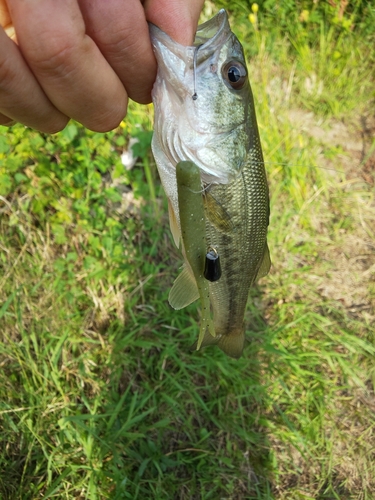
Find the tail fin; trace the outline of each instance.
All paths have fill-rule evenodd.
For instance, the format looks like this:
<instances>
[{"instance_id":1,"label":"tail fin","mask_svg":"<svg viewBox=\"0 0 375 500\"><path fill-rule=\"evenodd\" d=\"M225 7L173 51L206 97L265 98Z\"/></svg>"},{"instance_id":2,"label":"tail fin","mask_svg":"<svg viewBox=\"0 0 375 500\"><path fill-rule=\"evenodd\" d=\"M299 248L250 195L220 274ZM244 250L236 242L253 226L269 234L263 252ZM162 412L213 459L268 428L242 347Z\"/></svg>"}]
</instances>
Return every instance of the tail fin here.
<instances>
[{"instance_id":1,"label":"tail fin","mask_svg":"<svg viewBox=\"0 0 375 500\"><path fill-rule=\"evenodd\" d=\"M243 327L241 330L236 330L232 331L228 334L224 335L217 334L216 338L212 336L207 329L200 347L205 347L211 345L216 345L226 354L231 357L236 359L240 358L243 352L244 347L245 343L245 331ZM197 347L198 342L195 342L192 346L192 350L199 350Z\"/></svg>"}]
</instances>

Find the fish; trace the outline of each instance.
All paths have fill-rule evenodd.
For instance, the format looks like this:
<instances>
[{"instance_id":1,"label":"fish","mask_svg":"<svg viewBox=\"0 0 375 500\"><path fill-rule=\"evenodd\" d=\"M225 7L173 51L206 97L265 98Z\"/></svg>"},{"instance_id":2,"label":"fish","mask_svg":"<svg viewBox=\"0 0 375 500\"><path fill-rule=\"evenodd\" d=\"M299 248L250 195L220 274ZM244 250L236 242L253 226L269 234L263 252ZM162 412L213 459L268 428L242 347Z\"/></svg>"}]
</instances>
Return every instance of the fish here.
<instances>
[{"instance_id":1,"label":"fish","mask_svg":"<svg viewBox=\"0 0 375 500\"><path fill-rule=\"evenodd\" d=\"M184 256L184 267L173 284L168 300L173 309L182 309L199 298L203 305L202 322L198 339L192 347L198 350L202 347L216 345L230 357L238 359L242 355L245 344L245 311L250 287L269 272L271 264L267 240L270 211L268 186L254 104L243 48L231 29L226 11L222 9L213 18L198 26L193 46L182 46L155 25L150 24L150 36L158 66L158 70L152 93L154 108L154 132L152 142L152 150L168 203L170 228L174 242ZM205 270L205 264L214 265L214 272ZM199 255L194 264L188 255Z\"/></svg>"}]
</instances>

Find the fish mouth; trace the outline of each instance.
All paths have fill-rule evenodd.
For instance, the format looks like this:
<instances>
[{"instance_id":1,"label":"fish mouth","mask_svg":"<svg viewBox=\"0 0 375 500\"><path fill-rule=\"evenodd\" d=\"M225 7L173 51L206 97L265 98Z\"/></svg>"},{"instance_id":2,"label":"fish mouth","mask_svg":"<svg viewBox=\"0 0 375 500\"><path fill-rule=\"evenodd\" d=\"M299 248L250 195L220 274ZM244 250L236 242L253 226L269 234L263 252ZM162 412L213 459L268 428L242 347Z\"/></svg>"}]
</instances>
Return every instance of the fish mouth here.
<instances>
[{"instance_id":1,"label":"fish mouth","mask_svg":"<svg viewBox=\"0 0 375 500\"><path fill-rule=\"evenodd\" d=\"M227 12L222 8L215 16L198 26L195 37L194 42L192 46L186 46L179 43L174 40L167 34L154 24L149 23L149 27L152 40L156 41L160 44L164 45L177 56L183 58L187 51L191 50L195 51L198 46L200 59L203 55L204 59L214 52L217 48L224 44L226 40L230 37L231 31L228 19Z\"/></svg>"},{"instance_id":2,"label":"fish mouth","mask_svg":"<svg viewBox=\"0 0 375 500\"><path fill-rule=\"evenodd\" d=\"M207 45L211 45L212 44L216 46L220 44L221 45L229 35L231 32L230 28L227 14L225 10L221 9L214 17L198 26L195 37L194 44L195 47L200 46L200 51L205 49Z\"/></svg>"}]
</instances>

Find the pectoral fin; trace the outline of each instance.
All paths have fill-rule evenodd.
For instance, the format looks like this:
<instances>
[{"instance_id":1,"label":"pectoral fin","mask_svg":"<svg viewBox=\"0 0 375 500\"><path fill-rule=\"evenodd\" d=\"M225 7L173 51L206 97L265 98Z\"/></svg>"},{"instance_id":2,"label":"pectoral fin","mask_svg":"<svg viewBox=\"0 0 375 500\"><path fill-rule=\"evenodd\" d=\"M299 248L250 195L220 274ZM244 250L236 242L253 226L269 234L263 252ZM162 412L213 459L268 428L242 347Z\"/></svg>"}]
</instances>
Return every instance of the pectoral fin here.
<instances>
[{"instance_id":1,"label":"pectoral fin","mask_svg":"<svg viewBox=\"0 0 375 500\"><path fill-rule=\"evenodd\" d=\"M168 202L168 208L169 216L170 228L174 242L177 248L179 248L180 234L180 230L178 226L177 219L171 203L169 199Z\"/></svg>"},{"instance_id":2,"label":"pectoral fin","mask_svg":"<svg viewBox=\"0 0 375 500\"><path fill-rule=\"evenodd\" d=\"M270 255L268 246L267 242L266 242L263 256L262 261L260 266L256 277L255 280L257 280L267 275L270 269L271 265Z\"/></svg>"},{"instance_id":3,"label":"pectoral fin","mask_svg":"<svg viewBox=\"0 0 375 500\"><path fill-rule=\"evenodd\" d=\"M174 282L171 290L170 291L168 300L171 306L172 307L177 310L185 307L193 302L199 298L199 292L196 283L195 279L192 273L185 264L182 271L178 276Z\"/></svg>"},{"instance_id":4,"label":"pectoral fin","mask_svg":"<svg viewBox=\"0 0 375 500\"><path fill-rule=\"evenodd\" d=\"M210 222L213 225L221 232L227 234L233 230L234 226L227 211L224 208L214 197L210 192L206 192L203 197L205 213L206 217Z\"/></svg>"}]
</instances>

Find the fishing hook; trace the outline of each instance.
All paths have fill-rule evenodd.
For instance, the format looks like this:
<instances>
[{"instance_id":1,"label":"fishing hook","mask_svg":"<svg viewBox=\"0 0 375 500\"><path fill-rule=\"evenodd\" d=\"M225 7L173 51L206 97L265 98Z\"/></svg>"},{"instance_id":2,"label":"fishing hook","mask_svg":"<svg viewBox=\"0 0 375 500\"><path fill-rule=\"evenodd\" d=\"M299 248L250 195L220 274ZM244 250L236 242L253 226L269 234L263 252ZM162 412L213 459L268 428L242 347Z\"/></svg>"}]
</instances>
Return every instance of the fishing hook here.
<instances>
[{"instance_id":1,"label":"fishing hook","mask_svg":"<svg viewBox=\"0 0 375 500\"><path fill-rule=\"evenodd\" d=\"M198 95L196 91L196 73L197 59L198 51L201 46L202 45L198 45L195 49L193 59L193 83L194 87L193 90L194 92L192 96L192 99L195 100L198 98Z\"/></svg>"}]
</instances>

